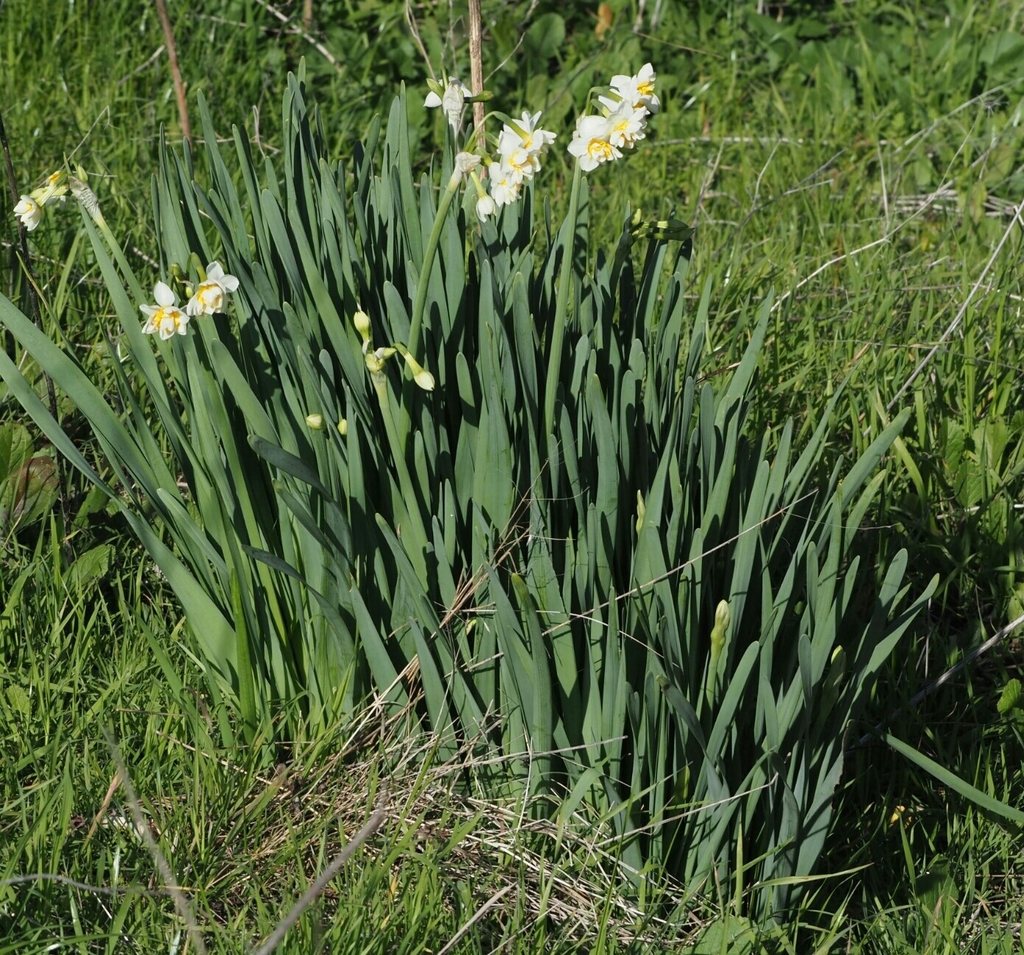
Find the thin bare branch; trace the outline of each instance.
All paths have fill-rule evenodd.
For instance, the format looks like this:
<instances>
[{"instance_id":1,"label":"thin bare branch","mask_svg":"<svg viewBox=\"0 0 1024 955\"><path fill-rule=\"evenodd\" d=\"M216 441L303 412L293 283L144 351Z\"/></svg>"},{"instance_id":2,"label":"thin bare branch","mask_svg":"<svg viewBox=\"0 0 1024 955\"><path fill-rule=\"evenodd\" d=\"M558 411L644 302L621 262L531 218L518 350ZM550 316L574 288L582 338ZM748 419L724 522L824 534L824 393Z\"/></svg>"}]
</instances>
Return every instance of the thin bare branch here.
<instances>
[{"instance_id":1,"label":"thin bare branch","mask_svg":"<svg viewBox=\"0 0 1024 955\"><path fill-rule=\"evenodd\" d=\"M946 683L976 659L993 648L1012 632L1024 624L1024 615L1021 615L998 631L986 641L968 654L956 664L947 670L917 693L908 703L907 708L914 707ZM865 745L876 733L895 720L903 713L903 707L892 712L886 719L877 724L874 730L863 735L857 745Z\"/></svg>"},{"instance_id":2,"label":"thin bare branch","mask_svg":"<svg viewBox=\"0 0 1024 955\"><path fill-rule=\"evenodd\" d=\"M976 292L982 287L986 276L1000 254L1010 235L1015 224L1020 223L1024 228L1024 221L1021 217L1022 203L1015 208L1014 215L989 259L952 321L935 344L918 364L910 375L886 406L886 410L890 411L915 380L928 365L944 343L959 326Z\"/></svg>"},{"instance_id":3,"label":"thin bare branch","mask_svg":"<svg viewBox=\"0 0 1024 955\"><path fill-rule=\"evenodd\" d=\"M0 880L0 887L11 885L27 884L38 881L59 883L92 893L112 897L131 895L136 895L150 897L161 897L165 895L164 891L149 890L139 886L132 885L113 887L94 885L76 880L60 874L50 873L32 873L18 876L14 876Z\"/></svg>"},{"instance_id":4,"label":"thin bare branch","mask_svg":"<svg viewBox=\"0 0 1024 955\"><path fill-rule=\"evenodd\" d=\"M474 96L483 92L482 35L482 28L480 6L480 0L468 0L469 18L469 31L471 86ZM478 137L478 141L482 142L483 129L485 117L485 104L481 101L475 101L473 105L474 126Z\"/></svg>"},{"instance_id":5,"label":"thin bare branch","mask_svg":"<svg viewBox=\"0 0 1024 955\"><path fill-rule=\"evenodd\" d=\"M199 955L206 955L206 950L201 931L192 912L187 897L179 886L175 875L170 865L162 854L150 829L148 821L142 813L141 805L115 739L109 730L104 729L104 735L116 766L120 781L130 808L137 832L145 844L164 883L163 889L172 899L177 910L185 925L189 938Z\"/></svg>"},{"instance_id":6,"label":"thin bare branch","mask_svg":"<svg viewBox=\"0 0 1024 955\"><path fill-rule=\"evenodd\" d=\"M165 0L155 0L158 14L165 39L172 79L174 85L180 122L184 139L191 145L192 135L185 89L177 59L176 46L173 30L166 8Z\"/></svg>"},{"instance_id":7,"label":"thin bare branch","mask_svg":"<svg viewBox=\"0 0 1024 955\"><path fill-rule=\"evenodd\" d=\"M317 40L305 29L291 26L291 19L266 0L256 0L256 2L282 23L290 26L289 32L302 38L312 46L334 67L337 72L342 72L342 67L339 61L322 43Z\"/></svg>"},{"instance_id":8,"label":"thin bare branch","mask_svg":"<svg viewBox=\"0 0 1024 955\"><path fill-rule=\"evenodd\" d=\"M310 887L254 955L270 955L302 914L319 896L356 851L383 823L388 811L387 803L383 801L366 823Z\"/></svg>"},{"instance_id":9,"label":"thin bare branch","mask_svg":"<svg viewBox=\"0 0 1024 955\"><path fill-rule=\"evenodd\" d=\"M472 926L506 894L512 889L513 885L506 885L491 896L456 933L437 954L446 955L460 940Z\"/></svg>"}]
</instances>

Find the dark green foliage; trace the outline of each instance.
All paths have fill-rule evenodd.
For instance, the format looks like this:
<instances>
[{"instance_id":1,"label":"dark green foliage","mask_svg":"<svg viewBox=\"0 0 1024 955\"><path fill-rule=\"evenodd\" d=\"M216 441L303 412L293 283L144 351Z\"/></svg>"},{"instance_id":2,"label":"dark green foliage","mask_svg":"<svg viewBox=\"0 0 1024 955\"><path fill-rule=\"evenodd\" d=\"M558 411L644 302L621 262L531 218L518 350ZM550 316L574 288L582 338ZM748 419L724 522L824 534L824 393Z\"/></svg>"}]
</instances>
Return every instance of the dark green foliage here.
<instances>
[{"instance_id":1,"label":"dark green foliage","mask_svg":"<svg viewBox=\"0 0 1024 955\"><path fill-rule=\"evenodd\" d=\"M854 463L815 483L832 406L798 455L790 422L757 438L748 433L749 393L769 322L770 300L750 320L744 358L716 387L701 379L711 286L691 316L683 298L688 263L660 232L636 250L630 222L611 251L590 252L587 197L536 258L531 198L479 232L458 212L447 216L428 276L424 248L436 213L430 179L414 183L403 99L395 100L381 148L374 128L351 169L321 159L318 127L293 80L284 103L287 144L281 169L265 166L263 187L244 138L234 139L244 192L236 191L205 111L204 171L166 151L155 193L162 257L172 277L217 258L240 279L237 316L194 320L195 334L152 351L97 233L88 225L133 358L121 379L122 402L135 409L142 386L175 455L165 464L140 413L118 419L72 362L7 305L0 317L80 407L136 500L152 505L173 537L175 557L131 503L127 515L182 600L218 686L238 701L249 739L293 710L315 727L356 708L372 693L405 706L415 672L424 692L420 716L452 749L467 737L520 759L519 777L531 791L586 800L613 824L631 866L659 862L699 892L719 883L764 886L747 903L758 917L786 909L795 879L811 874L826 837L847 722L863 704L875 674L928 595L906 606L905 553L896 555L876 595L867 597L849 546L880 482L871 478L906 417L897 418ZM419 358L438 382L425 394L393 363L378 367L365 359L353 317L358 305L369 315L374 344L409 340L410 303L421 281L429 282ZM571 316L557 373L556 434L545 434L540 406L557 309L555 277L571 266ZM2 373L58 446L84 467L7 361Z\"/></svg>"}]
</instances>

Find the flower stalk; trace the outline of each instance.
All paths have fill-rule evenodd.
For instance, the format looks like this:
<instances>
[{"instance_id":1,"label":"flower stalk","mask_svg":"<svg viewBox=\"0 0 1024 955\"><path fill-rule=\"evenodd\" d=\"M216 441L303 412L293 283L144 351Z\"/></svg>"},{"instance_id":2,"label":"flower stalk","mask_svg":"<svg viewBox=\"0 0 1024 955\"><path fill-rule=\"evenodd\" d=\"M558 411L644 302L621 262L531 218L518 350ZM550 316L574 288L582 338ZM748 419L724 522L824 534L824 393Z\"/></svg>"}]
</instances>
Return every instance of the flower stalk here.
<instances>
[{"instance_id":1,"label":"flower stalk","mask_svg":"<svg viewBox=\"0 0 1024 955\"><path fill-rule=\"evenodd\" d=\"M566 242L556 295L556 304L554 320L548 345L549 358L545 390L544 419L546 433L552 436L555 432L554 416L564 336L568 310L568 301L570 293L580 189L583 169L578 162L575 167L570 196L569 208L566 223Z\"/></svg>"},{"instance_id":2,"label":"flower stalk","mask_svg":"<svg viewBox=\"0 0 1024 955\"><path fill-rule=\"evenodd\" d=\"M452 202L459 190L464 174L460 169L457 161L456 167L449 180L447 187L441 196L436 216L425 249L411 318L408 345L409 352L415 356L418 350L420 331L424 314L429 284L429 279L444 223Z\"/></svg>"}]
</instances>

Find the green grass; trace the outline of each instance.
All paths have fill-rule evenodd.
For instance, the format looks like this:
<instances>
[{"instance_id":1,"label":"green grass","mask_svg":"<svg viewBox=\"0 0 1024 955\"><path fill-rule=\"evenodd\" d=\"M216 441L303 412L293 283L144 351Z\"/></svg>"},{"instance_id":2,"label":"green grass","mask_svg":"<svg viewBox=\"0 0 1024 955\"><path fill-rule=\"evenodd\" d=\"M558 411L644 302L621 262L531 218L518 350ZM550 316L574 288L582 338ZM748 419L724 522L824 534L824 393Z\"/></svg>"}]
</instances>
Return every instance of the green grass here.
<instances>
[{"instance_id":1,"label":"green grass","mask_svg":"<svg viewBox=\"0 0 1024 955\"><path fill-rule=\"evenodd\" d=\"M1020 639L1007 641L916 705L913 696L1022 609L1022 353L1020 233L1008 208L1024 195L1018 4L793 4L762 17L753 2L661 3L661 22L632 35L636 4L615 2L616 26L599 42L588 11L565 16L570 43L548 48L562 4L525 4L484 3L488 69L511 57L490 82L508 113L532 104L567 128L589 85L652 59L666 94L653 134L622 171L592 176L593 230L613 228L627 203L696 223L693 274L715 282L707 348L724 371L747 343L740 315L774 287L775 324L760 372L757 427L771 428L791 414L809 427L839 382L852 375L829 438L834 456L863 447L866 433L907 405L914 410L861 547L880 566L905 545L920 587L936 572L942 580L929 617L904 644L876 689L872 724L900 712L891 730L988 795L1024 806L1022 726L995 708L1005 681L1020 672ZM0 952L39 952L59 941L76 951L183 950L182 924L118 790L87 839L117 769L103 733L116 738L147 816L213 951L236 952L267 937L295 900L385 797L389 819L288 936L282 951L438 951L504 890L456 942L453 951L640 951L680 942L730 906L728 889L682 906L666 891L648 910L669 923L636 924L611 859L591 856L579 831L514 825L531 813L501 800L496 774L431 763L420 778L394 727L345 727L295 745L285 778L265 773L266 750L236 745L231 716L209 698L180 615L162 582L107 512L83 510L83 490L65 477L70 527L58 508L6 534L0 560L0 881L42 872L100 888L131 887L115 897L57 881L0 885ZM771 951L1016 952L1024 898L1019 837L875 740L855 745L871 724L854 727L824 881L790 923L750 944ZM82 164L134 266L157 247L150 212L150 182L161 128L172 141L181 136L156 9L116 0L101 4L9 0L0 10L0 101L20 192L68 158ZM283 77L304 55L330 144L342 157L402 80L420 90L425 73L397 2L317 4L313 33L337 63L295 32L302 5L286 6L287 27L258 2L170 3L188 88L205 91L219 128L241 124L268 154L276 149ZM92 261L76 241L77 215L57 213L31 239L47 327L60 327L100 381L110 374L103 339L116 327ZM463 28L445 7L415 8L434 63L468 76ZM8 253L15 238L10 214L3 212L4 290L24 302L25 284ZM556 203L566 201L568 165L556 157L545 168ZM434 119L412 97L427 163ZM112 547L100 572L73 561L101 544ZM904 396L888 407L920 362L941 339L937 352Z\"/></svg>"},{"instance_id":2,"label":"green grass","mask_svg":"<svg viewBox=\"0 0 1024 955\"><path fill-rule=\"evenodd\" d=\"M597 853L575 833L532 821L528 808L457 786L467 773L467 752L443 765L430 758L431 740L403 739L399 731L407 715L370 711L357 725L339 726L323 738L296 744L290 764L266 772L261 752L220 743L216 712L210 713L162 585L147 565L131 570L139 554L124 549L98 598L75 591L52 551L44 546L20 557L25 581L4 579L0 625L3 801L0 869L0 935L4 951L45 951L58 940L78 951L167 950L182 927L153 859L137 832L126 793L108 791L118 765L107 739L116 740L142 813L200 925L210 951L236 952L270 934L283 915L378 805L387 808L384 824L301 921L281 951L417 952L440 949L477 910L484 912L456 951L485 952L500 944L512 951L536 951L543 937L559 951L625 951L618 933L674 938L684 929L645 925L616 893L614 856ZM537 919L541 909L568 917L564 926ZM60 882L33 873L60 875Z\"/></svg>"}]
</instances>

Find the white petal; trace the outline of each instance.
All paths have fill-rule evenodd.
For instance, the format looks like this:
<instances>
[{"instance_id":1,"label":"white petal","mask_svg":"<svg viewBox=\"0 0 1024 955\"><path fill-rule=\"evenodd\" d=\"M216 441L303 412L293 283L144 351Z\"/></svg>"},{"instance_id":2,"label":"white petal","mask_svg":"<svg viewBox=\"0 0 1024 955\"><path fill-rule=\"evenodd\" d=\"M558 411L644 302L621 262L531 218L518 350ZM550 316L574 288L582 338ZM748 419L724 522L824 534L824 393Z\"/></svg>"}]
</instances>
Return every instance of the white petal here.
<instances>
[{"instance_id":1,"label":"white petal","mask_svg":"<svg viewBox=\"0 0 1024 955\"><path fill-rule=\"evenodd\" d=\"M175 304L175 296L170 287L160 280L154 287L154 298L158 305L165 307Z\"/></svg>"}]
</instances>

